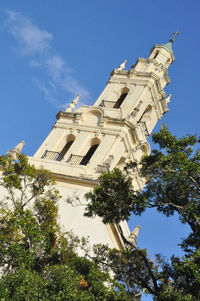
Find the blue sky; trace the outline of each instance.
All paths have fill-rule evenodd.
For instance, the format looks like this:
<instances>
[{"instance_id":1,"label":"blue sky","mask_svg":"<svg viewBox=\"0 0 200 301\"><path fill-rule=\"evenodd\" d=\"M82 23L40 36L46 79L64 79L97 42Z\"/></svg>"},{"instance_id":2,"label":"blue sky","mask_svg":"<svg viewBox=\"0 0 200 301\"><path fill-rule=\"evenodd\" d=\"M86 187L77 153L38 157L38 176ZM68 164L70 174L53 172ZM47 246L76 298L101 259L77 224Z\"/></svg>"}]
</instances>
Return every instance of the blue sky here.
<instances>
[{"instance_id":1,"label":"blue sky","mask_svg":"<svg viewBox=\"0 0 200 301\"><path fill-rule=\"evenodd\" d=\"M173 47L175 52L176 60L169 69L170 83L165 90L167 94L172 93L170 109L157 126L157 130L164 121L171 131L179 136L189 133L199 133L199 108L200 62L199 58L200 48L200 33L199 18L200 4L199 0L170 0L166 1L152 0L100 0L67 0L47 0L21 1L1 0L0 5L0 37L1 41L0 54L0 102L1 106L0 115L0 153L5 153L20 141L25 140L24 152L32 156L47 135L55 121L55 115L60 109L64 109L77 93L81 93L80 104L92 104L104 87L109 77L110 72L126 59L128 69L135 62L138 57L148 57L150 50L154 44L164 43L168 41L174 31L179 30L180 34L176 39ZM161 252L168 256L173 253L180 254L177 244L188 230L179 224L175 218L164 218L151 211L141 219L133 218L130 224L131 229L137 224L141 224L141 229L139 241L140 246L148 248L151 254ZM152 300L147 297L143 300Z\"/></svg>"}]
</instances>

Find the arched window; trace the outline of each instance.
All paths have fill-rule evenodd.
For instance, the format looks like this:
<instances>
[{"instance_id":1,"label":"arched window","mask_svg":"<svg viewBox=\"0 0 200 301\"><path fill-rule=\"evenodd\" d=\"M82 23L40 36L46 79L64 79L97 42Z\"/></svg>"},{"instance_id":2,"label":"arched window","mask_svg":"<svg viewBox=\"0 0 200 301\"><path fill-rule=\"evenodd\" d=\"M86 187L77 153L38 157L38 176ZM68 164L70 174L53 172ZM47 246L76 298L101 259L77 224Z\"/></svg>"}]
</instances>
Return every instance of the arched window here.
<instances>
[{"instance_id":1,"label":"arched window","mask_svg":"<svg viewBox=\"0 0 200 301\"><path fill-rule=\"evenodd\" d=\"M93 138L90 145L91 145L89 149L83 158L80 163L80 165L87 165L93 155L100 143L100 140L96 137L94 138Z\"/></svg>"},{"instance_id":2,"label":"arched window","mask_svg":"<svg viewBox=\"0 0 200 301\"><path fill-rule=\"evenodd\" d=\"M120 108L120 107L122 104L125 98L127 97L129 90L128 88L124 88L122 91L120 96L116 102L113 108Z\"/></svg>"},{"instance_id":3,"label":"arched window","mask_svg":"<svg viewBox=\"0 0 200 301\"><path fill-rule=\"evenodd\" d=\"M122 103L126 97L128 93L123 93L120 97L115 104L113 108L120 108L120 107Z\"/></svg>"},{"instance_id":4,"label":"arched window","mask_svg":"<svg viewBox=\"0 0 200 301\"><path fill-rule=\"evenodd\" d=\"M126 163L126 158L125 157L121 157L116 166L118 168L122 170L123 170L126 165L125 161Z\"/></svg>"},{"instance_id":5,"label":"arched window","mask_svg":"<svg viewBox=\"0 0 200 301\"><path fill-rule=\"evenodd\" d=\"M56 160L59 161L61 161L69 149L73 143L75 139L75 136L71 135L69 135L67 141L67 142L59 154Z\"/></svg>"},{"instance_id":6,"label":"arched window","mask_svg":"<svg viewBox=\"0 0 200 301\"><path fill-rule=\"evenodd\" d=\"M159 51L157 51L154 56L153 59L156 59L157 55L158 57Z\"/></svg>"},{"instance_id":7,"label":"arched window","mask_svg":"<svg viewBox=\"0 0 200 301\"><path fill-rule=\"evenodd\" d=\"M145 119L151 115L152 110L152 106L150 105L149 104L143 113L138 121L138 122L145 121Z\"/></svg>"}]
</instances>

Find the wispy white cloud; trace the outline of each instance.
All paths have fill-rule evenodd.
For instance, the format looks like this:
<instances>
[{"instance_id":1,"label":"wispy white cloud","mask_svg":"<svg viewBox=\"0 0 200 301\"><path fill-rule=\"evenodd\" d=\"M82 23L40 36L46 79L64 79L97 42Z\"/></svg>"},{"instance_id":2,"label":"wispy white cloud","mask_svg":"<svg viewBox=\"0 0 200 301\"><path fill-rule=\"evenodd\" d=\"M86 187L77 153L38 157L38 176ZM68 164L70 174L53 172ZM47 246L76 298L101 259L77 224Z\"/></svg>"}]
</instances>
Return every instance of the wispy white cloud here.
<instances>
[{"instance_id":1,"label":"wispy white cloud","mask_svg":"<svg viewBox=\"0 0 200 301\"><path fill-rule=\"evenodd\" d=\"M52 34L44 30L39 29L39 27L35 25L33 25L31 21L20 13L14 11L8 10L6 12L8 17L6 21L6 24L9 29L9 32L15 37L19 44L20 50L23 54L27 54L30 55L36 53L41 53L46 49L50 47L50 41L53 39Z\"/></svg>"},{"instance_id":2,"label":"wispy white cloud","mask_svg":"<svg viewBox=\"0 0 200 301\"><path fill-rule=\"evenodd\" d=\"M49 72L52 76L56 78L56 77L60 77L59 76L63 71L65 63L64 63L63 59L59 56L55 55L57 56L52 56L48 57L45 63L46 63L46 66Z\"/></svg>"},{"instance_id":3,"label":"wispy white cloud","mask_svg":"<svg viewBox=\"0 0 200 301\"><path fill-rule=\"evenodd\" d=\"M90 97L89 93L86 88L79 84L78 82L72 74L72 69L68 67L67 63L64 60L55 50L51 45L51 41L53 40L53 35L45 30L41 30L38 26L33 24L31 20L19 12L9 10L6 11L7 17L5 24L8 30L16 40L18 44L18 51L23 56L28 57L28 65L33 68L38 68L38 77L33 79L38 87L43 93L45 99L52 102L60 108L69 103L62 103L64 98L68 98L70 102L77 94L81 94L82 101L87 101ZM40 76L44 71L46 75L46 80L42 79L45 76Z\"/></svg>"}]
</instances>

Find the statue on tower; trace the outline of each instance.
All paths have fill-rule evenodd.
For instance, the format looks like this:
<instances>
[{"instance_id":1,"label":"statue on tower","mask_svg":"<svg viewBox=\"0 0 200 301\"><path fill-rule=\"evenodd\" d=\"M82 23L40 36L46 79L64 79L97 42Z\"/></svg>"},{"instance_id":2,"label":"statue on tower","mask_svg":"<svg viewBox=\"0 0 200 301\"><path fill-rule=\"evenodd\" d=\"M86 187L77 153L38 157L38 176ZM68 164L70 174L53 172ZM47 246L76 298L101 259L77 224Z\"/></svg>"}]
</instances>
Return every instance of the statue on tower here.
<instances>
[{"instance_id":1,"label":"statue on tower","mask_svg":"<svg viewBox=\"0 0 200 301\"><path fill-rule=\"evenodd\" d=\"M121 63L117 70L120 71L125 69L125 66L127 62L127 60L124 60L122 64Z\"/></svg>"}]
</instances>

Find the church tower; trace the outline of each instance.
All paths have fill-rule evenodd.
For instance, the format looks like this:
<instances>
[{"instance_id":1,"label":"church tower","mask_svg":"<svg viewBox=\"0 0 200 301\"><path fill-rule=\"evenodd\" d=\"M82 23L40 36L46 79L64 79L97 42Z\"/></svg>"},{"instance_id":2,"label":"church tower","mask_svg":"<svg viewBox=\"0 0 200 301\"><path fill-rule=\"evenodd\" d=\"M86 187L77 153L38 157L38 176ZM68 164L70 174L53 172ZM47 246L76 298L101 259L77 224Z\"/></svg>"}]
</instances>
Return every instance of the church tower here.
<instances>
[{"instance_id":1,"label":"church tower","mask_svg":"<svg viewBox=\"0 0 200 301\"><path fill-rule=\"evenodd\" d=\"M91 219L83 216L83 206L73 207L66 202L66 198L79 196L83 200L84 194L96 186L98 182L98 178L102 172L107 172L117 167L122 169L127 162L139 160L145 154L150 154L150 147L147 139L159 119L168 111L167 105L171 96L167 97L163 89L169 83L168 68L175 58L172 48L173 38L168 43L154 46L147 59L139 58L129 70L125 70L126 60L121 64L118 69L114 69L106 86L96 101L93 106L84 105L77 109L73 109L78 101L79 95L65 111L60 111L57 115L57 120L48 136L30 160L36 167L43 167L49 170L54 174L58 189L63 197L59 206L60 212L60 221L66 231L72 229L74 233L80 236L90 237L91 243L107 243L110 247L123 248L123 243L116 225L104 225L99 218ZM137 188L142 189L144 182L135 174L132 183ZM125 221L120 224L126 237L130 234L129 229Z\"/></svg>"}]
</instances>

